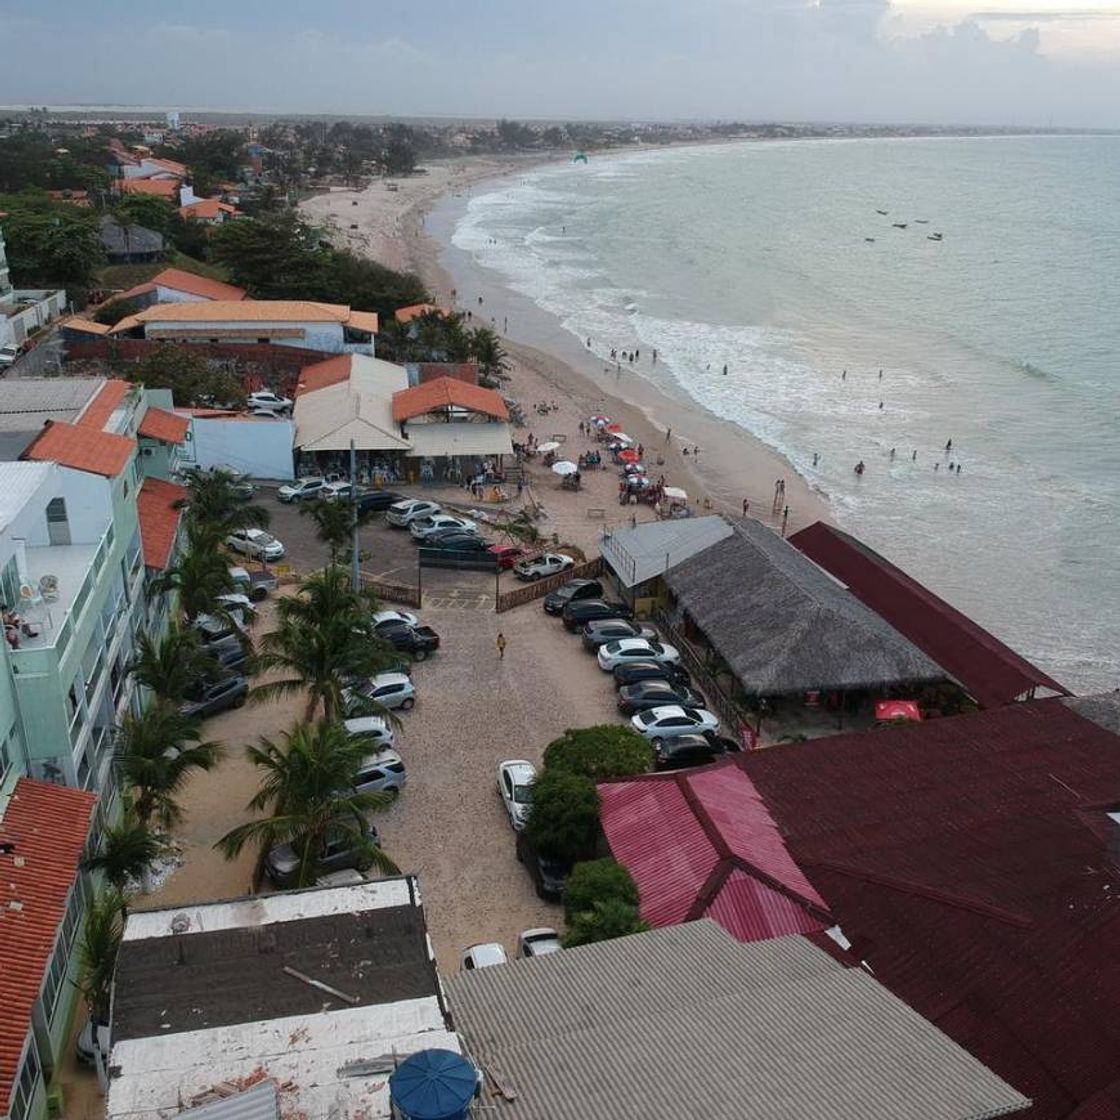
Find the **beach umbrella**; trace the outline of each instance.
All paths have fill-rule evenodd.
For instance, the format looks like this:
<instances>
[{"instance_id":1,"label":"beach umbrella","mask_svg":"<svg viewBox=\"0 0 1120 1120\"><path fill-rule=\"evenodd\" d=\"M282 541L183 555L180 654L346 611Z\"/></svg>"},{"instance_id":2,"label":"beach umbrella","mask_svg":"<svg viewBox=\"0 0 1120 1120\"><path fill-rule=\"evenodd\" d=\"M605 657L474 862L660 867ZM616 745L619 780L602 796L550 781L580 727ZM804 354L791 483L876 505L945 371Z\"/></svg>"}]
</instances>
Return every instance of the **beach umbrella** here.
<instances>
[{"instance_id":1,"label":"beach umbrella","mask_svg":"<svg viewBox=\"0 0 1120 1120\"><path fill-rule=\"evenodd\" d=\"M626 448L619 452L618 456L621 461L625 463L635 463L639 461L639 456L636 450L630 448Z\"/></svg>"},{"instance_id":2,"label":"beach umbrella","mask_svg":"<svg viewBox=\"0 0 1120 1120\"><path fill-rule=\"evenodd\" d=\"M640 463L635 463L631 462L624 465L623 471L626 476L641 475L646 473L646 469L644 465Z\"/></svg>"},{"instance_id":3,"label":"beach umbrella","mask_svg":"<svg viewBox=\"0 0 1120 1120\"><path fill-rule=\"evenodd\" d=\"M537 450L544 453L554 451L560 448L561 444L556 441L548 441L537 445Z\"/></svg>"},{"instance_id":4,"label":"beach umbrella","mask_svg":"<svg viewBox=\"0 0 1120 1120\"><path fill-rule=\"evenodd\" d=\"M687 492L681 488L665 486L662 492L665 497L677 501L687 501Z\"/></svg>"},{"instance_id":5,"label":"beach umbrella","mask_svg":"<svg viewBox=\"0 0 1120 1120\"><path fill-rule=\"evenodd\" d=\"M612 433L619 433L623 430L621 424L617 423L608 423L606 426L606 431Z\"/></svg>"},{"instance_id":6,"label":"beach umbrella","mask_svg":"<svg viewBox=\"0 0 1120 1120\"><path fill-rule=\"evenodd\" d=\"M628 446L635 441L625 433L615 433L610 441L612 447L619 446Z\"/></svg>"},{"instance_id":7,"label":"beach umbrella","mask_svg":"<svg viewBox=\"0 0 1120 1120\"><path fill-rule=\"evenodd\" d=\"M611 423L610 418L603 415L593 415L590 419L592 423L599 427L603 427L608 424Z\"/></svg>"},{"instance_id":8,"label":"beach umbrella","mask_svg":"<svg viewBox=\"0 0 1120 1120\"><path fill-rule=\"evenodd\" d=\"M578 472L578 466L570 461L562 460L554 463L551 468L553 472L561 476L568 476Z\"/></svg>"}]
</instances>

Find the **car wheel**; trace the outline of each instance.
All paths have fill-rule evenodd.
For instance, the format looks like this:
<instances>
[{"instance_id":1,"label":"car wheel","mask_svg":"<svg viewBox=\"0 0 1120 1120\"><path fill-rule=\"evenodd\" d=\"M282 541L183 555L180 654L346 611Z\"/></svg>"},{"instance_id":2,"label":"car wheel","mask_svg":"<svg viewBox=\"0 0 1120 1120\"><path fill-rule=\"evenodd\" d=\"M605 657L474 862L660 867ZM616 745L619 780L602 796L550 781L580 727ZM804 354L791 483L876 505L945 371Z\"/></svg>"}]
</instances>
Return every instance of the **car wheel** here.
<instances>
[{"instance_id":1,"label":"car wheel","mask_svg":"<svg viewBox=\"0 0 1120 1120\"><path fill-rule=\"evenodd\" d=\"M363 872L368 871L372 866L372 860L367 856L362 856L356 863L356 870Z\"/></svg>"},{"instance_id":2,"label":"car wheel","mask_svg":"<svg viewBox=\"0 0 1120 1120\"><path fill-rule=\"evenodd\" d=\"M246 702L246 696L240 696L234 701L233 708L240 708L244 706Z\"/></svg>"},{"instance_id":3,"label":"car wheel","mask_svg":"<svg viewBox=\"0 0 1120 1120\"><path fill-rule=\"evenodd\" d=\"M530 574L530 581L535 582L541 578L541 574L539 572L535 572Z\"/></svg>"},{"instance_id":4,"label":"car wheel","mask_svg":"<svg viewBox=\"0 0 1120 1120\"><path fill-rule=\"evenodd\" d=\"M424 661L428 655L426 650L422 649L417 649L413 655L415 661L420 662Z\"/></svg>"},{"instance_id":5,"label":"car wheel","mask_svg":"<svg viewBox=\"0 0 1120 1120\"><path fill-rule=\"evenodd\" d=\"M547 901L551 898L548 893L544 888L543 884L539 883L536 886L536 892L538 897L543 900Z\"/></svg>"},{"instance_id":6,"label":"car wheel","mask_svg":"<svg viewBox=\"0 0 1120 1120\"><path fill-rule=\"evenodd\" d=\"M410 697L400 703L400 708L403 710L411 710L415 704L415 699Z\"/></svg>"},{"instance_id":7,"label":"car wheel","mask_svg":"<svg viewBox=\"0 0 1120 1120\"><path fill-rule=\"evenodd\" d=\"M653 738L651 741L651 745L655 750L661 747L664 741L660 738Z\"/></svg>"}]
</instances>

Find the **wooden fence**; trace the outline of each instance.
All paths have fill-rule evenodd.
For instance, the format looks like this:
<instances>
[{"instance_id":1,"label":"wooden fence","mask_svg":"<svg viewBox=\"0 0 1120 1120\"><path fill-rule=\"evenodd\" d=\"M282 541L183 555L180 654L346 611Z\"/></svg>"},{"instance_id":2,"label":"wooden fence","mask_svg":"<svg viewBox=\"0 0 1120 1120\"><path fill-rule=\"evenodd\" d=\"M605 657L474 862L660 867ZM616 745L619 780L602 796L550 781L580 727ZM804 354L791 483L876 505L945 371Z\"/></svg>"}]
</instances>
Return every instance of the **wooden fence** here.
<instances>
[{"instance_id":1,"label":"wooden fence","mask_svg":"<svg viewBox=\"0 0 1120 1120\"><path fill-rule=\"evenodd\" d=\"M371 590L380 600L413 607L418 609L422 607L422 595L420 587L394 583L380 579L362 571L360 575L363 590Z\"/></svg>"},{"instance_id":2,"label":"wooden fence","mask_svg":"<svg viewBox=\"0 0 1120 1120\"><path fill-rule=\"evenodd\" d=\"M574 578L597 578L603 574L604 564L601 556L593 559L554 576L524 585L496 597L495 608L497 613L502 613L515 607L540 599L553 590Z\"/></svg>"}]
</instances>

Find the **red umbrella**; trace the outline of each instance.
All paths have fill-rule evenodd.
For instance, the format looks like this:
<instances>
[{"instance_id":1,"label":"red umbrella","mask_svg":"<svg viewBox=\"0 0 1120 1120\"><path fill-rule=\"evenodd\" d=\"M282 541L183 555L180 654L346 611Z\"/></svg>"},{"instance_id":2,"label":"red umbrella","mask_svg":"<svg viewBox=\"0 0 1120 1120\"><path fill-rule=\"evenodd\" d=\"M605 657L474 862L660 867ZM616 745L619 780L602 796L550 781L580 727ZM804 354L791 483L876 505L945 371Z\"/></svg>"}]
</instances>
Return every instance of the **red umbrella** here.
<instances>
[{"instance_id":1,"label":"red umbrella","mask_svg":"<svg viewBox=\"0 0 1120 1120\"><path fill-rule=\"evenodd\" d=\"M609 433L622 432L622 425L619 423L611 423L606 426L605 430Z\"/></svg>"},{"instance_id":2,"label":"red umbrella","mask_svg":"<svg viewBox=\"0 0 1120 1120\"><path fill-rule=\"evenodd\" d=\"M636 450L629 448L619 451L618 456L619 460L625 463L634 463L639 460L639 456Z\"/></svg>"}]
</instances>

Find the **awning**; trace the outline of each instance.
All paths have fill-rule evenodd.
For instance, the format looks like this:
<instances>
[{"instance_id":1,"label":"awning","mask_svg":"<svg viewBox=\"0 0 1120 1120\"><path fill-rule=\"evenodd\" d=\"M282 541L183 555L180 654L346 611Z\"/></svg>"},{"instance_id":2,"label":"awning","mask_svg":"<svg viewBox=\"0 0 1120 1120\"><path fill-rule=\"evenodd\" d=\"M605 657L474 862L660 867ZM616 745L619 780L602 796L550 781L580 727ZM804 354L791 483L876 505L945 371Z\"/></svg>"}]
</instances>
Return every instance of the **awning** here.
<instances>
[{"instance_id":1,"label":"awning","mask_svg":"<svg viewBox=\"0 0 1120 1120\"><path fill-rule=\"evenodd\" d=\"M408 425L407 435L411 448L406 454L410 457L486 456L513 453L510 426L504 423L433 423Z\"/></svg>"}]
</instances>

